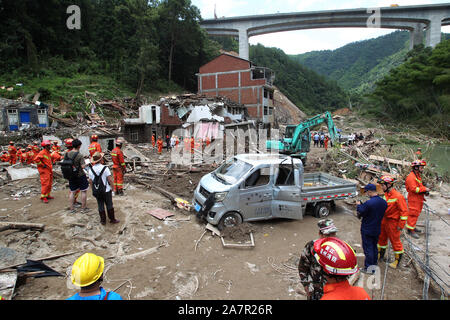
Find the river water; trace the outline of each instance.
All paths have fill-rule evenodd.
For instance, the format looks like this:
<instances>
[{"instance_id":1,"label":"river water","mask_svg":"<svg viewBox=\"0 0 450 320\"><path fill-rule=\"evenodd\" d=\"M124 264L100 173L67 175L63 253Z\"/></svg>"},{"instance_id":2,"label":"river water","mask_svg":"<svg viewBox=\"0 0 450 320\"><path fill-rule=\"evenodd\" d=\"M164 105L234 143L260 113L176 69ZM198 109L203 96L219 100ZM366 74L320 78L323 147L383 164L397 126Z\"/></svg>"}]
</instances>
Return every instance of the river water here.
<instances>
[{"instance_id":1,"label":"river water","mask_svg":"<svg viewBox=\"0 0 450 320\"><path fill-rule=\"evenodd\" d=\"M408 149L417 150L418 147L422 148L423 160L427 161L427 165L431 165L440 175L445 173L450 174L450 144L442 144L432 145L428 146L423 144L422 145L418 144L406 144L398 147L401 149L406 147Z\"/></svg>"}]
</instances>

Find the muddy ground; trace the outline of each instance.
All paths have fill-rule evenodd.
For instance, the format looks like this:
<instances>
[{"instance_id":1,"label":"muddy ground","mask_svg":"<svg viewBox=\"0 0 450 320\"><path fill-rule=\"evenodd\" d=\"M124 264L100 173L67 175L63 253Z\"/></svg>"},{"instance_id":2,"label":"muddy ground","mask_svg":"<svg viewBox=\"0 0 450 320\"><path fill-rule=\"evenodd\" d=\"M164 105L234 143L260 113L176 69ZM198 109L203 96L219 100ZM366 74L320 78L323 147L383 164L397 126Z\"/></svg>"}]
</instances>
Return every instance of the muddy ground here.
<instances>
[{"instance_id":1,"label":"muddy ground","mask_svg":"<svg viewBox=\"0 0 450 320\"><path fill-rule=\"evenodd\" d=\"M17 283L13 300L60 300L68 298L78 291L70 284L70 269L77 257L86 252L91 252L105 257L105 279L103 286L108 290L116 290L124 299L141 300L157 299L254 300L305 300L298 286L297 260L302 249L309 240L317 238L317 218L310 215L299 221L285 220L273 220L247 224L224 237L227 242L250 241L249 231L253 233L255 247L233 248L224 247L220 238L205 230L205 224L197 221L193 213L175 207L165 196L132 183L125 178L125 196L114 196L114 204L119 224L102 226L99 222L95 201L90 192L88 201L89 213L68 213L68 190L64 180L58 179L53 194L55 198L46 205L39 200L39 179L31 179L8 183L0 188L0 198L2 202L0 221L32 222L45 224L45 231L29 231L9 230L0 232L0 247L8 247L30 259L77 251L75 254L52 260L44 261L46 265L61 273L62 277L24 278ZM386 269L387 273L384 289L371 289L372 280L367 275L361 274L356 284L364 287L374 299L380 299L383 291L383 300L422 300L423 282L413 264L405 265L409 260L406 256L398 270L387 269L385 263L380 263L381 272L378 282L381 287ZM435 259L449 271L448 227L450 202L448 198L437 197L429 200L429 205L440 215L431 217L430 249ZM331 216L339 230L338 235L352 245L357 253L359 265L363 265L364 258L360 238L360 222L353 214L356 207L340 200ZM164 175L151 182L190 201L193 191L203 173L183 173L169 179ZM162 221L150 215L149 211L160 207L174 213L170 220ZM429 289L429 299L440 299L440 293ZM161 160L168 158L167 152L160 156L153 152L152 159ZM418 247L424 247L424 236L418 240L413 240ZM325 151L313 149L310 155L311 159ZM424 224L424 217L420 217L419 224ZM447 282L448 274L444 273ZM24 192L17 196L18 191Z\"/></svg>"}]
</instances>

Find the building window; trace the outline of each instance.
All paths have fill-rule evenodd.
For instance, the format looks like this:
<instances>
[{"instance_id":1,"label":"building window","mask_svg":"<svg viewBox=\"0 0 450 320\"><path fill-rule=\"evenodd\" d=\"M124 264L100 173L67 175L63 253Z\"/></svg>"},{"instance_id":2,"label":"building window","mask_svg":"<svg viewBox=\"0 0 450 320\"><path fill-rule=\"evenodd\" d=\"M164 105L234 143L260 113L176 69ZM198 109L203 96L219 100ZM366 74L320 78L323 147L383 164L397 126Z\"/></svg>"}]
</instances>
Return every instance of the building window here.
<instances>
[{"instance_id":1,"label":"building window","mask_svg":"<svg viewBox=\"0 0 450 320\"><path fill-rule=\"evenodd\" d=\"M39 109L37 110L39 126L42 127L47 127L48 123L47 118L47 110L45 109Z\"/></svg>"},{"instance_id":2,"label":"building window","mask_svg":"<svg viewBox=\"0 0 450 320\"><path fill-rule=\"evenodd\" d=\"M138 142L139 138L139 134L138 131L134 131L136 132L131 132L130 136L131 140L131 141L136 142Z\"/></svg>"},{"instance_id":3,"label":"building window","mask_svg":"<svg viewBox=\"0 0 450 320\"><path fill-rule=\"evenodd\" d=\"M18 126L18 110L16 109L9 109L8 111L7 109L8 121L10 126Z\"/></svg>"}]
</instances>

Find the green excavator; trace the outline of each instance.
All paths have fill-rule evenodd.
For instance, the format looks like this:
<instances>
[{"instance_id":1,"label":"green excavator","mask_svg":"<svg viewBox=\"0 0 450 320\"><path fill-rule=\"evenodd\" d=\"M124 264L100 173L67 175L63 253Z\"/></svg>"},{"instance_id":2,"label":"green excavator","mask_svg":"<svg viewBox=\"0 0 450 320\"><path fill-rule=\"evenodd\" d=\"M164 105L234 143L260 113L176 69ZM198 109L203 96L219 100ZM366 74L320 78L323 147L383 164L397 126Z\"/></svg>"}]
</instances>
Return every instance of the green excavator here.
<instances>
[{"instance_id":1,"label":"green excavator","mask_svg":"<svg viewBox=\"0 0 450 320\"><path fill-rule=\"evenodd\" d=\"M283 154L287 154L293 157L300 158L305 166L306 163L307 154L310 150L311 137L310 128L314 127L319 124L326 122L330 138L333 143L338 142L339 138L338 131L333 122L331 114L327 110L327 112L315 116L297 125L288 125L283 138L276 141L270 140L266 141L266 146L268 151L273 150L277 150Z\"/></svg>"}]
</instances>

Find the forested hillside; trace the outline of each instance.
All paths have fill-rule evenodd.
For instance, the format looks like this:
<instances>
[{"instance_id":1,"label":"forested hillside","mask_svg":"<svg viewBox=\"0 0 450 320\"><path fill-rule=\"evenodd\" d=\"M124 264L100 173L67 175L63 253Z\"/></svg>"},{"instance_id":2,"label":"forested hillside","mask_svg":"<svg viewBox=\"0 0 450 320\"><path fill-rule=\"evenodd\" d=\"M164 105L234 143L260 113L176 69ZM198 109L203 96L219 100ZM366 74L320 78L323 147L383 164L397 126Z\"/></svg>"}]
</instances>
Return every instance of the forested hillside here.
<instances>
[{"instance_id":1,"label":"forested hillside","mask_svg":"<svg viewBox=\"0 0 450 320\"><path fill-rule=\"evenodd\" d=\"M292 57L303 65L313 70L338 82L339 85L346 90L358 88L362 83L367 83L367 77L370 72L381 63L388 61L388 67L394 67L400 65L403 61L406 54L409 43L409 32L403 31L397 31L387 35L373 39L362 41L354 42L335 50L315 51L302 54Z\"/></svg>"},{"instance_id":2,"label":"forested hillside","mask_svg":"<svg viewBox=\"0 0 450 320\"><path fill-rule=\"evenodd\" d=\"M98 80L91 75L99 75L110 77L119 84L127 87L130 91L139 93L143 90L156 90L163 91L175 88L196 89L196 78L195 74L200 66L219 54L219 45L210 40L198 23L201 18L199 10L188 0L166 0L158 1L136 0L52 0L48 1L0 1L0 18L2 25L0 36L0 83L37 83L36 79L41 79L44 87L46 82L54 82L57 77L63 78L52 89L59 87L59 92L64 92L64 86L70 86L72 78L90 78L94 83ZM66 22L70 17L66 9L71 5L78 5L81 10L81 30L69 29ZM50 98L57 99L50 90Z\"/></svg>"},{"instance_id":3,"label":"forested hillside","mask_svg":"<svg viewBox=\"0 0 450 320\"><path fill-rule=\"evenodd\" d=\"M384 119L391 123L401 123L413 125L421 131L432 135L450 138L450 40L446 40L437 45L433 50L422 45L409 52L405 63L396 68L392 69L386 77L376 83L376 87L373 93L356 100L355 105L365 114L374 116L378 119Z\"/></svg>"}]
</instances>

